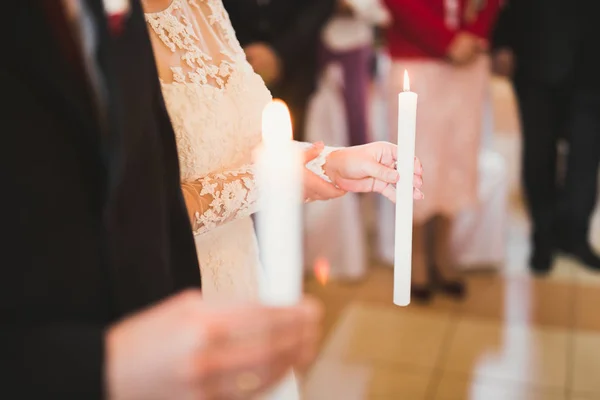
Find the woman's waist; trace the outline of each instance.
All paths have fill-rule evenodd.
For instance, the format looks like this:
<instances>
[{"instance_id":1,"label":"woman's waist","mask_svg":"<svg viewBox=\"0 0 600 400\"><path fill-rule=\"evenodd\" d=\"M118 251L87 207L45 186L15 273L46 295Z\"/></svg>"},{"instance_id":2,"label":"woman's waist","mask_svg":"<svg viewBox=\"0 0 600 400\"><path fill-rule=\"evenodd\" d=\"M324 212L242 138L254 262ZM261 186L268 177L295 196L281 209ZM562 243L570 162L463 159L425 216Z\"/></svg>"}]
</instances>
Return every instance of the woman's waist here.
<instances>
[{"instance_id":1,"label":"woman's waist","mask_svg":"<svg viewBox=\"0 0 600 400\"><path fill-rule=\"evenodd\" d=\"M216 249L215 244L220 247L225 246L227 250L235 252L236 245L249 244L256 244L256 236L252 217L248 216L224 223L209 230L204 233L195 236L195 241L197 245L206 245L211 246L211 251Z\"/></svg>"}]
</instances>

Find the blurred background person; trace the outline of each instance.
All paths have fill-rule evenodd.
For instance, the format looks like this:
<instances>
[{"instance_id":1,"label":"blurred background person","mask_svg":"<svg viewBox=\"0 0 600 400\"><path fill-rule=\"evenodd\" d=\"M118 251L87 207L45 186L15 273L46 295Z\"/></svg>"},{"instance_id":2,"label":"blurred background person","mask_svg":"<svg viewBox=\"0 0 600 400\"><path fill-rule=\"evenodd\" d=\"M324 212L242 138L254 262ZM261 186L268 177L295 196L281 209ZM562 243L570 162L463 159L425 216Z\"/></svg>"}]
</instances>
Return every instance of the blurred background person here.
<instances>
[{"instance_id":1,"label":"blurred background person","mask_svg":"<svg viewBox=\"0 0 600 400\"><path fill-rule=\"evenodd\" d=\"M320 71L325 71L330 64L337 64L342 68L343 78L343 96L345 108L348 145L360 145L368 142L368 116L367 109L369 82L372 74L375 28L385 26L391 21L389 13L380 0L338 0L336 11L333 16L326 24L321 37L319 64Z\"/></svg>"},{"instance_id":2,"label":"blurred background person","mask_svg":"<svg viewBox=\"0 0 600 400\"><path fill-rule=\"evenodd\" d=\"M391 20L381 0L338 0L336 11L321 31L319 58L319 80L318 87L308 104L306 116L306 140L311 142L322 141L334 146L360 145L371 141L368 130L369 120L368 109L370 81L374 54L374 27ZM353 281L363 278L368 270L368 259L367 236L364 216L361 210L361 196L350 193L343 197L327 202L314 202L305 206L305 241L307 266L322 265L322 260L327 260L330 277L335 280Z\"/></svg>"},{"instance_id":3,"label":"blurred background person","mask_svg":"<svg viewBox=\"0 0 600 400\"><path fill-rule=\"evenodd\" d=\"M451 247L451 238L454 218L458 212L476 203L478 184L478 160L484 101L489 82L489 59L486 53L489 33L495 21L499 5L498 0L445 0L385 0L393 19L393 24L387 31L387 45L392 61L389 80L390 138L395 136L397 128L397 94L403 90L403 72L408 69L411 82L411 89L419 94L419 108L417 118L416 152L427 170L426 199L414 207L413 256L413 298L425 301L431 299L433 284L443 292L455 297L463 297L465 288L454 268ZM380 221L393 230L391 207L386 207L390 212ZM428 238L426 226L429 221L431 229L432 259L428 257Z\"/></svg>"},{"instance_id":4,"label":"blurred background person","mask_svg":"<svg viewBox=\"0 0 600 400\"><path fill-rule=\"evenodd\" d=\"M296 139L303 140L305 115L307 102L316 85L317 61L317 50L321 29L333 12L336 0L223 0L239 41L244 49L248 60L258 74L262 77L274 96L286 101L292 115L294 126L294 135Z\"/></svg>"},{"instance_id":5,"label":"blurred background person","mask_svg":"<svg viewBox=\"0 0 600 400\"><path fill-rule=\"evenodd\" d=\"M588 238L591 217L596 204L598 171L600 156L600 62L597 56L597 29L598 2L578 2L574 4L559 0L520 0L509 2L501 14L494 35L494 66L497 73L513 78L520 109L523 138L523 166L522 175L526 200L532 222L532 238L533 250L529 260L532 272L547 273L551 269L557 249L564 250L592 269L600 270L600 259L591 246ZM568 143L568 155L565 163L566 171L559 171L558 144L563 139Z\"/></svg>"}]
</instances>

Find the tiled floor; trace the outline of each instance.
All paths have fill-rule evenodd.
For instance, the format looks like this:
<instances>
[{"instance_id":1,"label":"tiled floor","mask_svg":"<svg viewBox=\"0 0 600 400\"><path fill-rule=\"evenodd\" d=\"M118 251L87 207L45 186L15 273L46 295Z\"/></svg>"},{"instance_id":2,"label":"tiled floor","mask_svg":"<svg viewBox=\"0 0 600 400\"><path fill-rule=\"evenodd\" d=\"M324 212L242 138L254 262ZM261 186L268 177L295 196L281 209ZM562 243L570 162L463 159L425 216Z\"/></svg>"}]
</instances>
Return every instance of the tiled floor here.
<instances>
[{"instance_id":1,"label":"tiled floor","mask_svg":"<svg viewBox=\"0 0 600 400\"><path fill-rule=\"evenodd\" d=\"M569 400L600 399L600 284L578 280L576 272L563 279L541 279L501 274L478 274L467 276L469 295L462 303L439 297L429 306L412 305L403 309L392 305L392 270L386 267L373 267L365 282L348 286L332 283L323 288L313 281L308 282L308 291L322 299L326 307L326 336L319 360L307 378L306 399L410 399L477 400L558 399ZM579 268L565 262L565 268Z\"/></svg>"},{"instance_id":2,"label":"tiled floor","mask_svg":"<svg viewBox=\"0 0 600 400\"><path fill-rule=\"evenodd\" d=\"M521 208L515 205L512 212L506 264L499 273L473 273L466 276L469 288L468 297L461 303L438 296L429 306L414 305L404 308L394 306L391 299L393 270L387 267L374 265L363 282L348 284L332 282L323 287L313 280L307 281L307 291L322 299L326 307L326 333L319 358L305 380L305 399L310 400L397 400L600 400L600 276L587 271L569 259L560 258L550 278L532 278L527 271L527 220ZM596 218L594 232L600 234L600 218Z\"/></svg>"}]
</instances>

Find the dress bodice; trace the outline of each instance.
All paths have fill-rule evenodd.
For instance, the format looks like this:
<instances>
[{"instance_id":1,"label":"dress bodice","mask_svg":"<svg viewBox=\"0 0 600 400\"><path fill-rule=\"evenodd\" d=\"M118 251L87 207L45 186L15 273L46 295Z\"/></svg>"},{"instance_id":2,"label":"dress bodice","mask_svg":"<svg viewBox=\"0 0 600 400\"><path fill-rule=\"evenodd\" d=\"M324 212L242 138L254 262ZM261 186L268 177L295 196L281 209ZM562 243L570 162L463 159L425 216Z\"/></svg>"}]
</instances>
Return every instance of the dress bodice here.
<instances>
[{"instance_id":1,"label":"dress bodice","mask_svg":"<svg viewBox=\"0 0 600 400\"><path fill-rule=\"evenodd\" d=\"M164 98L175 131L180 159L182 181L198 180L210 174L237 168L250 162L252 149L260 142L262 109L271 100L271 95L261 79L247 62L242 48L236 38L227 14L220 0L173 0L170 6L162 12L146 14L146 20L150 27Z\"/></svg>"}]
</instances>

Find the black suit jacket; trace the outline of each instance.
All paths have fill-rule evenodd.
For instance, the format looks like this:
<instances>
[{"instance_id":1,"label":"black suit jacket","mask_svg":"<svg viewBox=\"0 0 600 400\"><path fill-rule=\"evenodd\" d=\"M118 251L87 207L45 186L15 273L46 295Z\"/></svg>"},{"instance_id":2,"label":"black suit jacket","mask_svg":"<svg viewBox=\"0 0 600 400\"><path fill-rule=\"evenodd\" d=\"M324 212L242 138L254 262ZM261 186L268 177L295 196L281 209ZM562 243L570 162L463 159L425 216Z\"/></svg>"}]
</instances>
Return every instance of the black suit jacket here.
<instances>
[{"instance_id":1,"label":"black suit jacket","mask_svg":"<svg viewBox=\"0 0 600 400\"><path fill-rule=\"evenodd\" d=\"M223 0L238 38L242 46L257 42L264 42L270 45L276 52L282 61L283 65L283 79L278 86L271 88L276 96L284 98L286 101L300 105L305 102L313 90L316 82L316 59L321 28L331 15L336 4L336 0Z\"/></svg>"},{"instance_id":2,"label":"black suit jacket","mask_svg":"<svg viewBox=\"0 0 600 400\"><path fill-rule=\"evenodd\" d=\"M494 48L507 47L513 49L517 58L517 77L547 84L560 84L567 81L586 86L598 86L599 80L600 57L598 57L598 39L600 32L598 17L600 10L599 3L594 0L509 0L500 15L493 37Z\"/></svg>"},{"instance_id":3,"label":"black suit jacket","mask_svg":"<svg viewBox=\"0 0 600 400\"><path fill-rule=\"evenodd\" d=\"M199 287L200 279L194 244L179 185L179 170L173 132L162 98L143 15L137 1L132 1L132 12L119 37L109 35L101 0L89 0L98 36L97 58L106 82L108 104L106 129L102 129L85 86L66 62L38 1L22 0L6 4L4 12L11 17L0 25L0 35L5 38L0 72L2 137L0 146L1 228L4 233L0 246L2 275L0 279L0 389L7 398L65 398L88 399L101 398L103 385L104 330L112 323L187 287Z\"/></svg>"}]
</instances>

